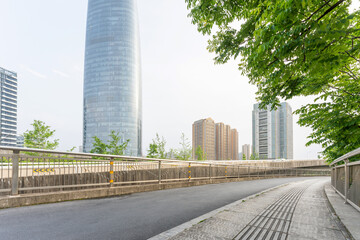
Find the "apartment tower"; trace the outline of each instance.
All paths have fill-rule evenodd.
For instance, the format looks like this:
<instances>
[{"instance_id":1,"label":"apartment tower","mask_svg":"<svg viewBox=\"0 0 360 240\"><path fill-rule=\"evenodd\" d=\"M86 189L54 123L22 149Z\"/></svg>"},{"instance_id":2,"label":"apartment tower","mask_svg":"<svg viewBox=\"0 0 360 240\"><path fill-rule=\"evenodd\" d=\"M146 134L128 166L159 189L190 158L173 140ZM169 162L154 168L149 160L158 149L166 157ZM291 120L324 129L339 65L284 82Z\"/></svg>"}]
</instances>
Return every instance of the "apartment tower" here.
<instances>
[{"instance_id":1,"label":"apartment tower","mask_svg":"<svg viewBox=\"0 0 360 240\"><path fill-rule=\"evenodd\" d=\"M195 153L196 153L197 148L200 146L203 152L208 160L212 160L216 159L215 148L215 124L214 120L210 118L205 118L207 119L202 119L197 121L193 123L192 128L192 132L193 154L193 158L195 159L197 158Z\"/></svg>"},{"instance_id":2,"label":"apartment tower","mask_svg":"<svg viewBox=\"0 0 360 240\"><path fill-rule=\"evenodd\" d=\"M245 159L248 160L250 159L251 153L251 145L249 144L246 144L242 145L242 154L245 155ZM241 160L243 157L244 156L241 156Z\"/></svg>"},{"instance_id":3,"label":"apartment tower","mask_svg":"<svg viewBox=\"0 0 360 240\"><path fill-rule=\"evenodd\" d=\"M238 133L236 129L231 129L231 155L230 159L233 160L239 160L239 150L238 143L239 145L238 140Z\"/></svg>"}]
</instances>

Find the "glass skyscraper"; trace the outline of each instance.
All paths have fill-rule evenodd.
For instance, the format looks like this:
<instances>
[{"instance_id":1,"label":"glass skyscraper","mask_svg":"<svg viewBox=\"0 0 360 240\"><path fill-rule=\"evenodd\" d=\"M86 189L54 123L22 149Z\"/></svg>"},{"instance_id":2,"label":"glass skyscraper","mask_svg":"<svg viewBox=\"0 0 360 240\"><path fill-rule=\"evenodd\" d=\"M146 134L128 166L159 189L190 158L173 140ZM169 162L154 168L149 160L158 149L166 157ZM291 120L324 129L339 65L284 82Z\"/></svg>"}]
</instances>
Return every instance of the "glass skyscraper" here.
<instances>
[{"instance_id":1,"label":"glass skyscraper","mask_svg":"<svg viewBox=\"0 0 360 240\"><path fill-rule=\"evenodd\" d=\"M142 112L140 54L136 0L89 0L88 7L86 41L84 80L83 150L88 153L92 148L93 138L95 135L104 141L109 141L109 135L112 130L119 132L123 140L130 139L125 155L139 156L143 153L141 152L142 140Z\"/></svg>"}]
</instances>

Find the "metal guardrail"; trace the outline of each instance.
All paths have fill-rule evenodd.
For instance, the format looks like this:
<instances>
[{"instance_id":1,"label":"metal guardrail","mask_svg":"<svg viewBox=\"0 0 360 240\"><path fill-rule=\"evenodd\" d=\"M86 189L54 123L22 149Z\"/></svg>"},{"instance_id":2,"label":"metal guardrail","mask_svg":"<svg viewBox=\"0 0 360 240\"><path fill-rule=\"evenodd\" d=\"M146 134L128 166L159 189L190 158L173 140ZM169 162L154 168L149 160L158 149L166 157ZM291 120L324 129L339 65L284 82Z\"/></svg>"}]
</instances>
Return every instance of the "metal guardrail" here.
<instances>
[{"instance_id":1,"label":"metal guardrail","mask_svg":"<svg viewBox=\"0 0 360 240\"><path fill-rule=\"evenodd\" d=\"M349 159L356 156L360 155L360 148L357 149L342 156L331 163L330 166L332 167L331 172L331 182L332 186L335 190L340 195L345 199L345 203L349 203L360 212L360 161L350 162ZM345 163L339 165L335 165L343 162Z\"/></svg>"},{"instance_id":2,"label":"metal guardrail","mask_svg":"<svg viewBox=\"0 0 360 240\"><path fill-rule=\"evenodd\" d=\"M118 185L128 185L172 182L216 179L237 178L259 178L298 176L310 176L329 175L331 170L263 167L244 165L240 161L227 164L223 162L217 163L213 161L209 162L205 161L187 161L133 157L110 155L66 152L22 148L4 147L0 147L0 194L9 194L16 195L20 193L29 193L74 190L102 187L112 187Z\"/></svg>"}]
</instances>

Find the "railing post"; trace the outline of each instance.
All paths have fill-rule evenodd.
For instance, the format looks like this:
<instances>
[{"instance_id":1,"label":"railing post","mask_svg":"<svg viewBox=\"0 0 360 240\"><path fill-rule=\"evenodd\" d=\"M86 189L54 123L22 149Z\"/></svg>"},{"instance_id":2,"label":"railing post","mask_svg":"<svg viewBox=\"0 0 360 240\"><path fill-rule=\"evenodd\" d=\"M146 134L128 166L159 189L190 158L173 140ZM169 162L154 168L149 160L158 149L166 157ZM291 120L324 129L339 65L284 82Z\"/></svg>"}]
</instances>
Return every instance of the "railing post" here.
<instances>
[{"instance_id":1,"label":"railing post","mask_svg":"<svg viewBox=\"0 0 360 240\"><path fill-rule=\"evenodd\" d=\"M337 188L337 171L336 167L333 167L334 173L332 177L335 179L333 179L334 187L336 190Z\"/></svg>"},{"instance_id":2,"label":"railing post","mask_svg":"<svg viewBox=\"0 0 360 240\"><path fill-rule=\"evenodd\" d=\"M250 180L250 167L248 167L248 177Z\"/></svg>"},{"instance_id":3,"label":"railing post","mask_svg":"<svg viewBox=\"0 0 360 240\"><path fill-rule=\"evenodd\" d=\"M238 166L238 178L240 178L240 166Z\"/></svg>"},{"instance_id":4,"label":"railing post","mask_svg":"<svg viewBox=\"0 0 360 240\"><path fill-rule=\"evenodd\" d=\"M227 166L225 166L225 178L227 178Z\"/></svg>"},{"instance_id":5,"label":"railing post","mask_svg":"<svg viewBox=\"0 0 360 240\"><path fill-rule=\"evenodd\" d=\"M191 163L189 163L188 170L189 168L188 175L189 181L191 181Z\"/></svg>"},{"instance_id":6,"label":"railing post","mask_svg":"<svg viewBox=\"0 0 360 240\"><path fill-rule=\"evenodd\" d=\"M264 177L265 179L267 175L266 171L266 167L264 167Z\"/></svg>"},{"instance_id":7,"label":"railing post","mask_svg":"<svg viewBox=\"0 0 360 240\"><path fill-rule=\"evenodd\" d=\"M257 173L257 178L260 178L259 167L256 167Z\"/></svg>"},{"instance_id":8,"label":"railing post","mask_svg":"<svg viewBox=\"0 0 360 240\"><path fill-rule=\"evenodd\" d=\"M349 168L348 164L349 160L347 159L343 162L345 162L344 170L345 174L345 182L344 180L345 184L344 192L345 202L343 203L347 203L348 196L349 180Z\"/></svg>"},{"instance_id":9,"label":"railing post","mask_svg":"<svg viewBox=\"0 0 360 240\"><path fill-rule=\"evenodd\" d=\"M19 172L19 151L17 150L13 150L12 163L12 189L11 194L14 195L18 195L18 186L19 178L18 180Z\"/></svg>"},{"instance_id":10,"label":"railing post","mask_svg":"<svg viewBox=\"0 0 360 240\"><path fill-rule=\"evenodd\" d=\"M158 183L161 184L161 173L162 175L161 170L161 162L159 159L158 164Z\"/></svg>"},{"instance_id":11,"label":"railing post","mask_svg":"<svg viewBox=\"0 0 360 240\"><path fill-rule=\"evenodd\" d=\"M210 181L212 177L212 166L213 165L209 164L209 177Z\"/></svg>"},{"instance_id":12,"label":"railing post","mask_svg":"<svg viewBox=\"0 0 360 240\"><path fill-rule=\"evenodd\" d=\"M114 177L114 158L110 158L110 170L109 174L110 172L110 177L109 186L110 188L113 187Z\"/></svg>"}]
</instances>

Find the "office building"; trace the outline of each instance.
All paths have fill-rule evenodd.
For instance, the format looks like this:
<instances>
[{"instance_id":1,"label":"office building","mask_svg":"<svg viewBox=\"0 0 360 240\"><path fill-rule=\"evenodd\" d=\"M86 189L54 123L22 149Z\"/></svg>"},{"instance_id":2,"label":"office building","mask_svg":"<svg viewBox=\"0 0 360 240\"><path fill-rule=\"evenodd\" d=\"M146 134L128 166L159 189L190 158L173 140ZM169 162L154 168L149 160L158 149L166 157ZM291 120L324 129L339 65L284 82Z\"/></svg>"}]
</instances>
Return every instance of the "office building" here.
<instances>
[{"instance_id":1,"label":"office building","mask_svg":"<svg viewBox=\"0 0 360 240\"><path fill-rule=\"evenodd\" d=\"M123 141L129 139L130 141L124 155L142 156L142 105L140 55L137 12L135 0L89 0L88 5L86 38L84 79L83 144L84 152L89 152L92 148L94 135L98 137L106 143L109 139L109 134L113 131L120 133Z\"/></svg>"},{"instance_id":2,"label":"office building","mask_svg":"<svg viewBox=\"0 0 360 240\"><path fill-rule=\"evenodd\" d=\"M206 155L207 160L239 160L238 143L238 133L236 129L231 129L230 125L226 125L223 123L216 123L210 118L195 121L193 125L193 153L194 159L196 159L195 154L196 149L199 145L201 147Z\"/></svg>"},{"instance_id":3,"label":"office building","mask_svg":"<svg viewBox=\"0 0 360 240\"><path fill-rule=\"evenodd\" d=\"M196 154L195 154L198 147L200 146L203 152L208 160L213 160L216 158L215 149L215 121L210 118L206 118L208 119L202 119L197 121L193 123L192 130L193 157L195 159L197 159Z\"/></svg>"},{"instance_id":4,"label":"office building","mask_svg":"<svg viewBox=\"0 0 360 240\"><path fill-rule=\"evenodd\" d=\"M17 122L17 73L5 69L0 67L0 92L1 108L0 115L1 121L0 126L0 146L9 146L16 147Z\"/></svg>"},{"instance_id":5,"label":"office building","mask_svg":"<svg viewBox=\"0 0 360 240\"><path fill-rule=\"evenodd\" d=\"M253 150L253 154L259 154L259 159L293 159L293 128L292 111L291 106L285 102L280 104L277 110L271 110L270 105L264 110L259 108L259 104L254 104L254 109L252 113Z\"/></svg>"},{"instance_id":6,"label":"office building","mask_svg":"<svg viewBox=\"0 0 360 240\"><path fill-rule=\"evenodd\" d=\"M250 159L251 153L251 145L249 144L245 144L243 145L242 146L242 155L240 159L243 159L243 155L245 155L245 159L248 160Z\"/></svg>"}]
</instances>

